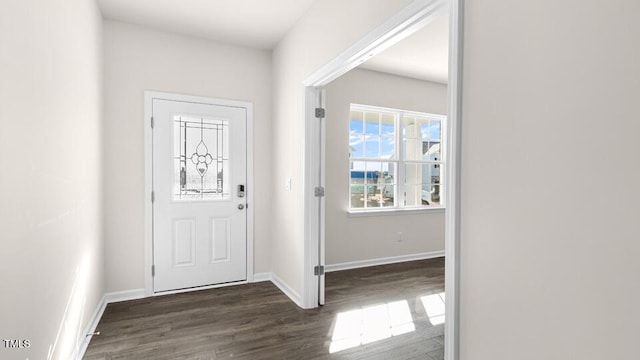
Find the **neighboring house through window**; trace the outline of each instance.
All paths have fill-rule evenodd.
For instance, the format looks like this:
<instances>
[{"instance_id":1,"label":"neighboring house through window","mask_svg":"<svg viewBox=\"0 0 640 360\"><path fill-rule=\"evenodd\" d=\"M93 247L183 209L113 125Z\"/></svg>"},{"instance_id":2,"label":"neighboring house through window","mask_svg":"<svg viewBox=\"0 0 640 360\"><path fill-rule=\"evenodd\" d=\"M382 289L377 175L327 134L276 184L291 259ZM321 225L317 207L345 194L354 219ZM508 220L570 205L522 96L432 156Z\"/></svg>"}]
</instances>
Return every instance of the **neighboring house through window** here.
<instances>
[{"instance_id":1,"label":"neighboring house through window","mask_svg":"<svg viewBox=\"0 0 640 360\"><path fill-rule=\"evenodd\" d=\"M350 210L356 211L389 209L443 207L443 197L444 191L442 177L445 161L444 156L443 131L446 125L446 116L440 115L361 105L351 104L349 131L350 161Z\"/></svg>"}]
</instances>

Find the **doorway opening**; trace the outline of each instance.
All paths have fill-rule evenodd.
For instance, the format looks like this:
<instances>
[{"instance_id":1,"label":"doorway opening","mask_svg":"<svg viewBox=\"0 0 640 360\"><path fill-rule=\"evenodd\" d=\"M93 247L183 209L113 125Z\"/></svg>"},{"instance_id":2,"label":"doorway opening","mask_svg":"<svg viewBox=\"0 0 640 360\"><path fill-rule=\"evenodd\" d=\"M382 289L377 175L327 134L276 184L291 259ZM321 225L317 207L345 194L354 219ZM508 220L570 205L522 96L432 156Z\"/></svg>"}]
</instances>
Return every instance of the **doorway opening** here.
<instances>
[{"instance_id":1,"label":"doorway opening","mask_svg":"<svg viewBox=\"0 0 640 360\"><path fill-rule=\"evenodd\" d=\"M449 12L449 70L447 96L447 131L443 133L446 141L444 152L448 154L447 162L442 170L442 186L447 189L441 197L446 206L444 223L446 267L445 283L447 319L445 323L445 359L457 359L457 336L458 306L457 292L459 192L459 123L461 84L461 1L431 1L427 0L413 2L309 77L304 83L306 89L305 116L305 249L305 279L303 297L305 307L313 307L324 303L324 277L326 249L325 244L325 213L326 199L323 195L326 182L326 171L325 160L327 129L323 111L318 109L325 109L327 96L325 89L328 84L372 57L433 22L445 12ZM444 295L439 297L444 301Z\"/></svg>"}]
</instances>

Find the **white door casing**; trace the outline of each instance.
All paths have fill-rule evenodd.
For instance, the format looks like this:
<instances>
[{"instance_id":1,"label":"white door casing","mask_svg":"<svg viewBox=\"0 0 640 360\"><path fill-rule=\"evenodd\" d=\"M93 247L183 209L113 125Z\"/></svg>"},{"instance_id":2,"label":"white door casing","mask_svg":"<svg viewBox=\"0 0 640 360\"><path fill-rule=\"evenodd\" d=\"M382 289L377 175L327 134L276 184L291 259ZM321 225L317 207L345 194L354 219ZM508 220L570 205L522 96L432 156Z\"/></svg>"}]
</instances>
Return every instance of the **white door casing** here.
<instances>
[{"instance_id":1,"label":"white door casing","mask_svg":"<svg viewBox=\"0 0 640 360\"><path fill-rule=\"evenodd\" d=\"M235 106L153 98L151 104L154 124L152 133L153 239L153 292L163 292L247 280L247 213L246 209L247 175L247 108ZM240 194L239 186L244 186L244 194Z\"/></svg>"}]
</instances>

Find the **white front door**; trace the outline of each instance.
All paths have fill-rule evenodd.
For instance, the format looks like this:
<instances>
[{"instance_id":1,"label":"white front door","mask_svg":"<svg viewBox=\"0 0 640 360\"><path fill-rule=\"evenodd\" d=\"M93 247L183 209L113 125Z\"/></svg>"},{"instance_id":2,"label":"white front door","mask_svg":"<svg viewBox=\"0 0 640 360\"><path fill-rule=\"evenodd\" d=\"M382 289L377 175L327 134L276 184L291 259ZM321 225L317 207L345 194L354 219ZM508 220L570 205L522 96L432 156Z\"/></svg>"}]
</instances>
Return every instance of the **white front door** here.
<instances>
[{"instance_id":1,"label":"white front door","mask_svg":"<svg viewBox=\"0 0 640 360\"><path fill-rule=\"evenodd\" d=\"M242 107L159 99L152 99L153 127L153 262L154 266L153 291L158 292L247 280L247 223L245 189L247 177L247 109Z\"/></svg>"}]
</instances>

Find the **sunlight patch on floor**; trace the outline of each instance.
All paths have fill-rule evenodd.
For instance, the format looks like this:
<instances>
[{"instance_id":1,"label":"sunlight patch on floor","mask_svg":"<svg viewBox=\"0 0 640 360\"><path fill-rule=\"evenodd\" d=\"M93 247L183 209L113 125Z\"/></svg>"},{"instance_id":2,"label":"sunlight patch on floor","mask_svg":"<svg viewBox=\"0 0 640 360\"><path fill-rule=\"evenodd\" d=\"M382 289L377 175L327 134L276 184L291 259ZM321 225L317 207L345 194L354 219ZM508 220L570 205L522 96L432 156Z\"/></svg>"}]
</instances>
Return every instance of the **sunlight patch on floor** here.
<instances>
[{"instance_id":1,"label":"sunlight patch on floor","mask_svg":"<svg viewBox=\"0 0 640 360\"><path fill-rule=\"evenodd\" d=\"M338 313L337 315L331 343L329 351L333 353L340 351L407 333L415 331L415 326L410 311L409 306L406 300L404 300Z\"/></svg>"},{"instance_id":2,"label":"sunlight patch on floor","mask_svg":"<svg viewBox=\"0 0 640 360\"><path fill-rule=\"evenodd\" d=\"M422 303L429 319L429 320L433 326L445 323L445 293L443 292L441 293L435 294L419 297Z\"/></svg>"}]
</instances>

